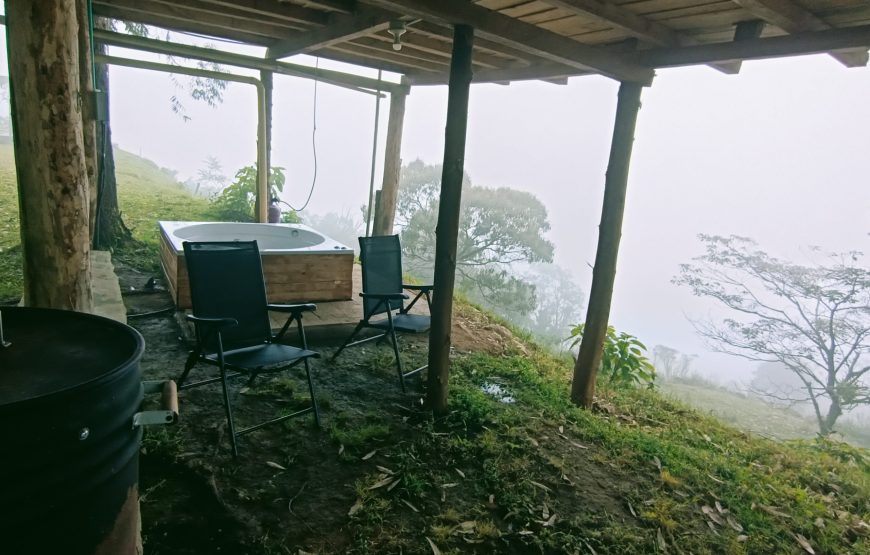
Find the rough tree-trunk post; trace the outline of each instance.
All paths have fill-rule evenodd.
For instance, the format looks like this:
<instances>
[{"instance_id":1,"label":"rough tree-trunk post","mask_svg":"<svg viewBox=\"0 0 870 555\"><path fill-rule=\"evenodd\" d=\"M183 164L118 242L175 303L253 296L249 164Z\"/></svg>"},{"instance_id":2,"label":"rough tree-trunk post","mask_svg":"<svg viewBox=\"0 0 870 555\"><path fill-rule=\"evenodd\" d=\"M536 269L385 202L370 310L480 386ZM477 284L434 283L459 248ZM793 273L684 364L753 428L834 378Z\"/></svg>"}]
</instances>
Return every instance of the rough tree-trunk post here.
<instances>
[{"instance_id":1,"label":"rough tree-trunk post","mask_svg":"<svg viewBox=\"0 0 870 555\"><path fill-rule=\"evenodd\" d=\"M12 100L12 110L24 273L24 305L90 311L92 307L89 252L89 187L80 103L81 84L79 76L78 30L76 4L73 0L42 2L34 0L6 0L7 43Z\"/></svg>"},{"instance_id":2,"label":"rough tree-trunk post","mask_svg":"<svg viewBox=\"0 0 870 555\"><path fill-rule=\"evenodd\" d=\"M372 235L376 236L391 235L393 230L401 166L401 145L407 92L391 92L383 172L383 178L380 196L380 201L376 206Z\"/></svg>"},{"instance_id":3,"label":"rough tree-trunk post","mask_svg":"<svg viewBox=\"0 0 870 555\"><path fill-rule=\"evenodd\" d=\"M79 69L81 92L81 104L83 123L83 136L85 151L85 158L89 182L89 214L96 215L98 174L98 158L95 97L94 93L95 85L91 37L91 17L87 0L76 0L79 33L78 31ZM91 217L89 223L89 237L93 244L96 218Z\"/></svg>"},{"instance_id":4,"label":"rough tree-trunk post","mask_svg":"<svg viewBox=\"0 0 870 555\"><path fill-rule=\"evenodd\" d=\"M258 133L258 141L263 136L265 141L265 161L263 162L258 160L258 173L262 172L265 173L267 183L269 182L271 163L272 116L273 96L273 72L266 70L260 70L260 78L263 88L264 105L263 109L265 118L265 121L259 120L259 125L264 125L262 132ZM259 222L263 223L267 220L262 219L262 214L267 213L271 198L270 194L271 190L267 184L265 197L261 199L261 194L256 195L255 206L255 213ZM261 208L261 202L266 206ZM261 181L258 176L258 183Z\"/></svg>"},{"instance_id":5,"label":"rough tree-trunk post","mask_svg":"<svg viewBox=\"0 0 870 555\"><path fill-rule=\"evenodd\" d=\"M428 388L428 402L436 418L445 415L447 411L448 384L450 359L452 309L456 264L456 257L464 163L469 95L472 76L473 27L457 24L454 29L449 85L443 168L436 236L434 284L429 345Z\"/></svg>"},{"instance_id":6,"label":"rough tree-trunk post","mask_svg":"<svg viewBox=\"0 0 870 555\"><path fill-rule=\"evenodd\" d=\"M98 164L97 181L97 197L96 212L92 218L95 222L95 228L93 242L94 248L107 250L130 238L131 234L122 221L118 200L116 175L109 115L110 89L109 68L107 64L97 64L96 69L96 87L105 97L105 113L102 120L98 122L97 131ZM104 18L98 18L95 22L95 28L109 30L112 25ZM107 53L107 46L98 43L96 50L98 55Z\"/></svg>"},{"instance_id":7,"label":"rough tree-trunk post","mask_svg":"<svg viewBox=\"0 0 870 555\"><path fill-rule=\"evenodd\" d=\"M620 86L610 155L606 176L604 198L597 250L583 336L577 360L575 365L571 396L573 403L589 408L593 401L596 377L601 361L604 339L607 331L625 203L629 167L640 100L642 85L636 83L624 82Z\"/></svg>"}]
</instances>

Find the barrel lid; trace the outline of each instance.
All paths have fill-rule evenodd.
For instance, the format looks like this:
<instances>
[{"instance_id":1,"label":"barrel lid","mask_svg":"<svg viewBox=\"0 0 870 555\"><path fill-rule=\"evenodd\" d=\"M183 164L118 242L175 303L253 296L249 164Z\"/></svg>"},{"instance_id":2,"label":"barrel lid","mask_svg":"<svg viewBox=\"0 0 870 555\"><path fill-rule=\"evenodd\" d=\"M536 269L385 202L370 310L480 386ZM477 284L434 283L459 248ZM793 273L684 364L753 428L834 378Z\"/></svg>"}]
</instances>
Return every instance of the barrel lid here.
<instances>
[{"instance_id":1,"label":"barrel lid","mask_svg":"<svg viewBox=\"0 0 870 555\"><path fill-rule=\"evenodd\" d=\"M131 327L103 317L82 313L62 310L16 307L3 307L1 311L5 339L12 346L0 349L0 407L33 400L79 387L101 379L138 362L144 349L144 341L139 333Z\"/></svg>"}]
</instances>

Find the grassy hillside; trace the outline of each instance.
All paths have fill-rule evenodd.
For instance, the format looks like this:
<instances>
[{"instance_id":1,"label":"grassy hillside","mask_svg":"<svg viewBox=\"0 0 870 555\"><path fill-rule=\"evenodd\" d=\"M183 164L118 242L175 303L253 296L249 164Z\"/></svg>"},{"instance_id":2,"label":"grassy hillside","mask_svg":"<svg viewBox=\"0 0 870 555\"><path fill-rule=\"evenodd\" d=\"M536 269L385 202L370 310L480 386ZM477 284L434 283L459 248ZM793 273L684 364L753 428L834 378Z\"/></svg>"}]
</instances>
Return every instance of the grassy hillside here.
<instances>
[{"instance_id":1,"label":"grassy hillside","mask_svg":"<svg viewBox=\"0 0 870 555\"><path fill-rule=\"evenodd\" d=\"M211 220L208 200L193 196L181 188L172 175L151 161L116 148L116 175L118 182L119 203L123 219L138 244L126 245L116 255L139 267L155 270L157 263L157 248L159 237L155 221L180 219L195 220ZM21 290L21 263L16 180L12 145L0 143L0 300L18 298Z\"/></svg>"},{"instance_id":2,"label":"grassy hillside","mask_svg":"<svg viewBox=\"0 0 870 555\"><path fill-rule=\"evenodd\" d=\"M787 408L774 406L754 397L745 396L699 379L691 380L673 380L660 384L661 391L667 396L680 401L739 429L764 437L781 440L800 439L811 439L818 435L818 425L810 418ZM852 444L870 449L870 430L841 419L837 426L837 432L846 440Z\"/></svg>"}]
</instances>

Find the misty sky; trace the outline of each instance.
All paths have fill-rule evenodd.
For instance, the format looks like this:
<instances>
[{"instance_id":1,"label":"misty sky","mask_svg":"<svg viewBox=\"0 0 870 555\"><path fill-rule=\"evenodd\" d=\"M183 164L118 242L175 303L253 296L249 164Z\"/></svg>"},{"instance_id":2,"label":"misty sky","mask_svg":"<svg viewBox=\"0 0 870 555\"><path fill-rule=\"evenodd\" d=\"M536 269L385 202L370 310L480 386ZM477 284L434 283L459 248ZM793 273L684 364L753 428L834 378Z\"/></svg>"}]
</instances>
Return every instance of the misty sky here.
<instances>
[{"instance_id":1,"label":"misty sky","mask_svg":"<svg viewBox=\"0 0 870 555\"><path fill-rule=\"evenodd\" d=\"M746 62L739 76L727 76L707 67L662 70L643 94L629 182L627 205L611 321L616 327L639 336L647 345L664 344L684 352L701 354L695 369L726 382L748 379L752 364L705 352L686 317L716 316L709 301L698 299L670 283L680 264L701 252L697 233L747 235L775 255L807 262L806 245L870 252L870 152L870 68L846 69L827 55L773 61ZM585 291L589 291L618 84L602 77L580 77L563 86L539 82L472 86L465 168L476 185L511 187L535 193L548 208L557 263L571 270ZM169 97L185 98L165 75L141 70L111 68L111 111L113 140L123 148L178 171L180 179L195 175L209 154L220 160L227 175L255 160L256 110L254 87L230 83L223 104L216 110L186 99L188 123L170 111ZM320 83L317 100L317 180L309 210L316 213L349 211L356 216L368 195L375 100L370 96ZM314 82L276 75L272 162L287 169L284 199L296 206L306 200L313 174L312 132ZM442 163L447 87L419 87L408 98L402 158ZM381 106L381 129L376 184L378 188L388 108L386 99ZM323 67L347 68L340 64L322 62ZM355 70L373 77L374 70ZM0 73L7 74L4 55Z\"/></svg>"}]
</instances>

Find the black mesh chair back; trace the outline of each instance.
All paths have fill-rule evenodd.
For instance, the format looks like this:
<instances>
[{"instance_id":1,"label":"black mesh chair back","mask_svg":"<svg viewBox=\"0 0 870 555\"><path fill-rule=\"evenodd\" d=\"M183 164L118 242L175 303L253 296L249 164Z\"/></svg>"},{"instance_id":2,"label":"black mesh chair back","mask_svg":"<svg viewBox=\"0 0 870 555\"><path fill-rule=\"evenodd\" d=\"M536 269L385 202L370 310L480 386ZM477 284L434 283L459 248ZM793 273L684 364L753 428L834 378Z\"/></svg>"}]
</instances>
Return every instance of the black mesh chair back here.
<instances>
[{"instance_id":1,"label":"black mesh chair back","mask_svg":"<svg viewBox=\"0 0 870 555\"><path fill-rule=\"evenodd\" d=\"M401 247L398 235L386 236L359 237L360 250L360 256L362 264L362 290L367 293L378 294L398 294L403 292L401 254ZM387 301L371 298L363 298L364 317L369 318L374 315L386 312L388 309L395 310L403 308L403 301L395 300Z\"/></svg>"},{"instance_id":2,"label":"black mesh chair back","mask_svg":"<svg viewBox=\"0 0 870 555\"><path fill-rule=\"evenodd\" d=\"M409 372L403 371L396 332L422 333L428 331L430 326L430 316L422 314L414 314L408 313L420 298L425 296L428 305L433 285L404 284L402 280L401 247L398 235L386 236L359 237L362 278L363 317L349 337L333 355L332 360L336 359L345 348L376 340L389 339L393 348L397 370L403 392L406 391L405 378L419 373L427 367L422 366ZM357 334L365 328L374 328L382 331L379 334L355 341ZM417 291L417 296L406 306L404 301L409 298L405 290Z\"/></svg>"},{"instance_id":3,"label":"black mesh chair back","mask_svg":"<svg viewBox=\"0 0 870 555\"><path fill-rule=\"evenodd\" d=\"M247 346L270 341L271 329L267 308L266 292L260 255L256 241L234 241L230 242L184 242L183 246L190 285L192 306L194 315L201 318L217 318L231 316L238 321L237 325L228 327L222 330L223 349L231 349L237 346ZM200 337L206 350L217 350L214 337Z\"/></svg>"}]
</instances>

